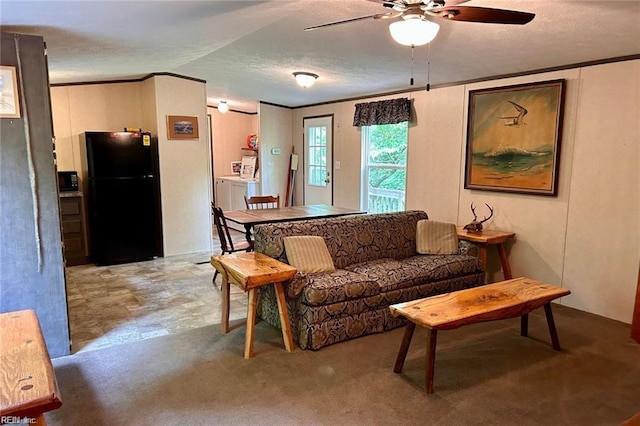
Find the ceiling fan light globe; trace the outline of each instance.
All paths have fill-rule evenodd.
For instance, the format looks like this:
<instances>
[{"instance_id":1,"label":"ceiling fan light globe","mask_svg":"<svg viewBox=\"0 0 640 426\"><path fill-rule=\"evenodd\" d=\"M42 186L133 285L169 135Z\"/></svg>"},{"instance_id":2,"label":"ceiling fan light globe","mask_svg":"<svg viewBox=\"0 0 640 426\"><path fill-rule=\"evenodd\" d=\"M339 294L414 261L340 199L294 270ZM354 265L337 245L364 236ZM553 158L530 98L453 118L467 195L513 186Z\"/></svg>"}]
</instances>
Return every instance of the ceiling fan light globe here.
<instances>
[{"instance_id":1,"label":"ceiling fan light globe","mask_svg":"<svg viewBox=\"0 0 640 426\"><path fill-rule=\"evenodd\" d=\"M312 73L302 72L294 72L293 74L296 80L296 81L301 87L306 88L312 86L315 82L318 77L318 75Z\"/></svg>"},{"instance_id":2,"label":"ceiling fan light globe","mask_svg":"<svg viewBox=\"0 0 640 426\"><path fill-rule=\"evenodd\" d=\"M226 101L220 101L217 106L218 111L221 113L225 113L229 111L229 107Z\"/></svg>"},{"instance_id":3,"label":"ceiling fan light globe","mask_svg":"<svg viewBox=\"0 0 640 426\"><path fill-rule=\"evenodd\" d=\"M408 46L419 46L424 45L432 41L436 36L439 30L439 25L428 20L418 19L407 19L394 22L389 25L389 30L392 37L397 43Z\"/></svg>"}]
</instances>

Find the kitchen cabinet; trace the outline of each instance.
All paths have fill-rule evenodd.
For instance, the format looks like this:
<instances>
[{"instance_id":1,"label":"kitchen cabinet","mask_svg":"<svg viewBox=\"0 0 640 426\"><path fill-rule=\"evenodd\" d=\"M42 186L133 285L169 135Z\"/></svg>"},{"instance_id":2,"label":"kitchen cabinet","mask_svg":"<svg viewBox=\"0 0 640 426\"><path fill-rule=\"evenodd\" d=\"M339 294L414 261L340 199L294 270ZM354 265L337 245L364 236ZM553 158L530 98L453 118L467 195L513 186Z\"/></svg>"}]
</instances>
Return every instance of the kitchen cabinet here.
<instances>
[{"instance_id":1,"label":"kitchen cabinet","mask_svg":"<svg viewBox=\"0 0 640 426\"><path fill-rule=\"evenodd\" d=\"M74 192L66 193L62 192L60 195L60 205L61 215L62 233L66 266L71 266L89 263L88 258L86 238L86 230L84 216L84 200L81 192Z\"/></svg>"},{"instance_id":2,"label":"kitchen cabinet","mask_svg":"<svg viewBox=\"0 0 640 426\"><path fill-rule=\"evenodd\" d=\"M222 208L223 212L233 210L242 210L246 209L244 198L245 194L248 197L262 194L260 193L260 184L259 180L249 179L242 179L238 176L224 176L216 179L216 197L216 206Z\"/></svg>"}]
</instances>

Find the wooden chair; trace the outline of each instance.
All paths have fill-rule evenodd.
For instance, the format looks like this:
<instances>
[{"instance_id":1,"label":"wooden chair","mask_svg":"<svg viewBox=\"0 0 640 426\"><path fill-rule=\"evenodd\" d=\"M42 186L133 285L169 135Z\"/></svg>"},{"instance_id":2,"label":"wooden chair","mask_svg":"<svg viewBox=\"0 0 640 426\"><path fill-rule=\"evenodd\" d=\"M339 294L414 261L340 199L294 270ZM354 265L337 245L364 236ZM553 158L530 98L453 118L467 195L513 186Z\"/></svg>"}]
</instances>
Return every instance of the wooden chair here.
<instances>
[{"instance_id":1,"label":"wooden chair","mask_svg":"<svg viewBox=\"0 0 640 426\"><path fill-rule=\"evenodd\" d=\"M253 250L252 246L248 241L234 242L232 239L226 221L224 214L221 208L217 207L216 208L213 203L211 205L214 218L214 222L220 241L221 251L221 255L242 251L248 252ZM212 280L215 286L215 280L218 274L218 270L216 269Z\"/></svg>"},{"instance_id":2,"label":"wooden chair","mask_svg":"<svg viewBox=\"0 0 640 426\"><path fill-rule=\"evenodd\" d=\"M259 209L280 208L280 198L279 194L275 196L270 195L262 196L254 196L250 197L244 196L245 202L247 209Z\"/></svg>"}]
</instances>

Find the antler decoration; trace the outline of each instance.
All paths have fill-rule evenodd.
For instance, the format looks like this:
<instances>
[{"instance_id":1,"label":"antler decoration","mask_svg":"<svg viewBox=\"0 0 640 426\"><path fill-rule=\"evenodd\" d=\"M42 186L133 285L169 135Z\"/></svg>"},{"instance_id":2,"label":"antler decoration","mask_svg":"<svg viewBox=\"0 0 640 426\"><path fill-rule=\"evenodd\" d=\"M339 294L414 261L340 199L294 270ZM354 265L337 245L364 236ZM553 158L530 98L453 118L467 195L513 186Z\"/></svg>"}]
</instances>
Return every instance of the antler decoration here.
<instances>
[{"instance_id":1,"label":"antler decoration","mask_svg":"<svg viewBox=\"0 0 640 426\"><path fill-rule=\"evenodd\" d=\"M469 233L482 233L483 227L483 223L490 219L493 215L494 211L492 207L486 203L485 204L490 212L489 216L480 221L477 220L477 217L473 203L471 203L471 210L474 217L473 221L466 225L462 228Z\"/></svg>"}]
</instances>

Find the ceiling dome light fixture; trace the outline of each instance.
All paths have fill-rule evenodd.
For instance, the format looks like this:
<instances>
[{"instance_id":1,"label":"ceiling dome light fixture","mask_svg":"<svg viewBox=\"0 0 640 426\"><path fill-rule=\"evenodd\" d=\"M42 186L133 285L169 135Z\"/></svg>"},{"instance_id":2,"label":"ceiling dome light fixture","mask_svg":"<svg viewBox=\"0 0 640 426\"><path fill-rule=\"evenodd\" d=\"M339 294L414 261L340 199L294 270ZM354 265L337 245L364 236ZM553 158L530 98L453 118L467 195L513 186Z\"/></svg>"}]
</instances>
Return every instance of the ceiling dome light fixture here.
<instances>
[{"instance_id":1,"label":"ceiling dome light fixture","mask_svg":"<svg viewBox=\"0 0 640 426\"><path fill-rule=\"evenodd\" d=\"M392 37L397 43L408 46L419 46L424 45L432 41L436 36L439 30L439 25L435 23L420 17L407 17L406 19L394 22L389 25L389 30Z\"/></svg>"},{"instance_id":2,"label":"ceiling dome light fixture","mask_svg":"<svg viewBox=\"0 0 640 426\"><path fill-rule=\"evenodd\" d=\"M301 87L306 88L312 86L315 82L316 80L319 76L316 74L311 73L307 72L294 72L293 74L297 82Z\"/></svg>"},{"instance_id":3,"label":"ceiling dome light fixture","mask_svg":"<svg viewBox=\"0 0 640 426\"><path fill-rule=\"evenodd\" d=\"M217 106L218 111L221 113L225 113L229 111L229 107L227 103L227 101L224 101L220 100Z\"/></svg>"}]
</instances>

